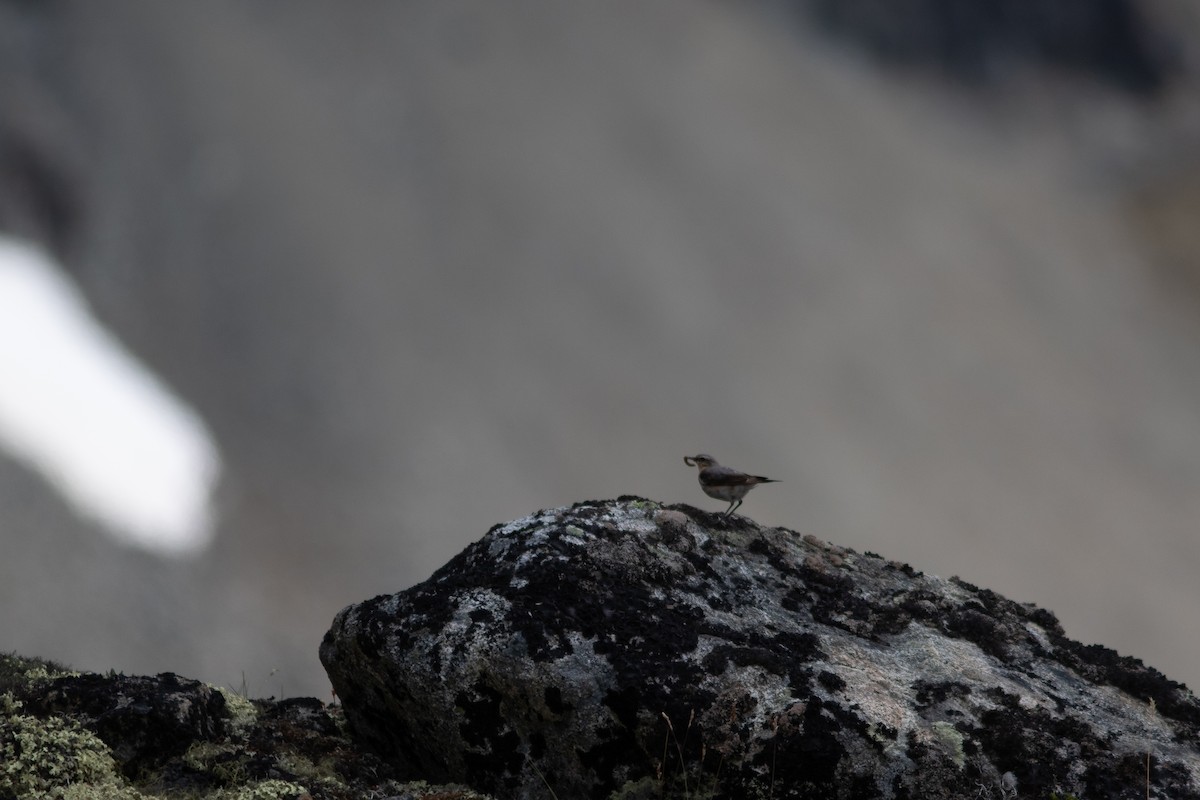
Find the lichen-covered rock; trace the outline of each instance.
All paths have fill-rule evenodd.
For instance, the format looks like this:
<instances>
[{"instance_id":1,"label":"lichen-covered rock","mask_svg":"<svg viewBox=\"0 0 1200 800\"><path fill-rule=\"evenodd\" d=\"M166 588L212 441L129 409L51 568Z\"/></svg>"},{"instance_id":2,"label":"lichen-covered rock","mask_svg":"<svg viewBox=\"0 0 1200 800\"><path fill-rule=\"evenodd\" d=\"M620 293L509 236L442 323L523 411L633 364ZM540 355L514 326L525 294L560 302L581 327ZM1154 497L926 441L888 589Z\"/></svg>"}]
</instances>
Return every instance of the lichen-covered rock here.
<instances>
[{"instance_id":1,"label":"lichen-covered rock","mask_svg":"<svg viewBox=\"0 0 1200 800\"><path fill-rule=\"evenodd\" d=\"M132 777L159 766L171 758L182 754L196 741L219 739L226 733L225 722L229 715L223 692L200 682L167 673L156 676L106 676L92 673L56 677L24 697L25 707L40 716L59 714L86 721L88 728L107 744L124 772Z\"/></svg>"},{"instance_id":2,"label":"lichen-covered rock","mask_svg":"<svg viewBox=\"0 0 1200 800\"><path fill-rule=\"evenodd\" d=\"M704 796L797 798L1108 797L1143 797L1147 773L1155 797L1200 798L1200 705L1186 689L1132 659L1067 640L1052 614L975 587L741 518L725 519L690 508L626 498L547 511L495 528L416 588L353 605L339 613L320 650L352 731L407 777L460 782L502 797Z\"/></svg>"},{"instance_id":3,"label":"lichen-covered rock","mask_svg":"<svg viewBox=\"0 0 1200 800\"><path fill-rule=\"evenodd\" d=\"M185 797L191 800L361 800L366 797L399 800L488 800L466 788L397 781L388 766L347 739L338 710L311 698L249 701L235 694L174 675L147 677L71 672L49 662L0 654L0 800L152 800L165 797Z\"/></svg>"}]
</instances>

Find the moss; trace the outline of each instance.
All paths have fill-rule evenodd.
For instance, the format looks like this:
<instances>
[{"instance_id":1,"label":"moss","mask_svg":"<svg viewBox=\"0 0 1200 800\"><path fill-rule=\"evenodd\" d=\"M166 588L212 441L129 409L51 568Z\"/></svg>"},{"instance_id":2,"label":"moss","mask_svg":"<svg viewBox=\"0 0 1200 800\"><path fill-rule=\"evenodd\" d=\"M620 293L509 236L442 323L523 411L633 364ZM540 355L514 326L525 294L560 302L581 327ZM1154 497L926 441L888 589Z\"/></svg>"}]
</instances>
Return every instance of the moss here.
<instances>
[{"instance_id":1,"label":"moss","mask_svg":"<svg viewBox=\"0 0 1200 800\"><path fill-rule=\"evenodd\" d=\"M232 789L222 789L205 796L205 800L291 800L309 795L307 789L301 785L281 780L271 779Z\"/></svg>"},{"instance_id":2,"label":"moss","mask_svg":"<svg viewBox=\"0 0 1200 800\"><path fill-rule=\"evenodd\" d=\"M300 779L323 779L336 780L333 773L333 764L332 759L328 759L318 764L303 755L297 753L281 752L276 759L277 766Z\"/></svg>"},{"instance_id":3,"label":"moss","mask_svg":"<svg viewBox=\"0 0 1200 800\"><path fill-rule=\"evenodd\" d=\"M932 724L932 731L942 744L945 751L950 756L957 767L962 768L965 764L964 742L962 734L950 722L938 721Z\"/></svg>"},{"instance_id":4,"label":"moss","mask_svg":"<svg viewBox=\"0 0 1200 800\"><path fill-rule=\"evenodd\" d=\"M239 757L239 749L232 744L199 741L192 744L184 754L182 758L183 763L197 772L210 775L221 783L236 784L245 781L248 776L244 763Z\"/></svg>"},{"instance_id":5,"label":"moss","mask_svg":"<svg viewBox=\"0 0 1200 800\"><path fill-rule=\"evenodd\" d=\"M490 795L481 794L465 787L454 785L431 785L424 781L414 781L397 786L396 800L492 800Z\"/></svg>"},{"instance_id":6,"label":"moss","mask_svg":"<svg viewBox=\"0 0 1200 800\"><path fill-rule=\"evenodd\" d=\"M24 657L9 653L0 655L0 694L7 693L26 688L29 684L47 680L64 675L76 674L65 667L49 660Z\"/></svg>"},{"instance_id":7,"label":"moss","mask_svg":"<svg viewBox=\"0 0 1200 800\"><path fill-rule=\"evenodd\" d=\"M224 698L229 717L228 722L233 736L242 736L256 723L258 716L258 710L252 702L240 694L224 688L213 686Z\"/></svg>"},{"instance_id":8,"label":"moss","mask_svg":"<svg viewBox=\"0 0 1200 800\"><path fill-rule=\"evenodd\" d=\"M661 798L664 794L664 786L659 779L648 776L635 781L628 782L610 794L608 800L652 800L652 798Z\"/></svg>"},{"instance_id":9,"label":"moss","mask_svg":"<svg viewBox=\"0 0 1200 800\"><path fill-rule=\"evenodd\" d=\"M22 713L22 704L9 693L0 696L0 795L34 799L47 798L139 798L140 794L124 785L109 748L96 736L68 718L59 717L42 720Z\"/></svg>"}]
</instances>

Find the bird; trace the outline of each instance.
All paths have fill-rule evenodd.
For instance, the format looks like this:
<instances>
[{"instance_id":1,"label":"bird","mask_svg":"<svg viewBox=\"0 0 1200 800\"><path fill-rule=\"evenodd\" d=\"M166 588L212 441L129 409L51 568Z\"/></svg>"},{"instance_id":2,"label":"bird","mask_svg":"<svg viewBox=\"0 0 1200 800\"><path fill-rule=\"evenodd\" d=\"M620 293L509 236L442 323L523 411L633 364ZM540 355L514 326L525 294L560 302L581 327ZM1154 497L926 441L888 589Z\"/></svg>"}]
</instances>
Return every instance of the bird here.
<instances>
[{"instance_id":1,"label":"bird","mask_svg":"<svg viewBox=\"0 0 1200 800\"><path fill-rule=\"evenodd\" d=\"M688 465L700 468L698 478L702 491L710 497L731 502L724 514L726 518L741 505L746 494L759 483L779 482L773 479L749 474L719 464L711 455L699 454L694 456L684 456L684 462Z\"/></svg>"}]
</instances>

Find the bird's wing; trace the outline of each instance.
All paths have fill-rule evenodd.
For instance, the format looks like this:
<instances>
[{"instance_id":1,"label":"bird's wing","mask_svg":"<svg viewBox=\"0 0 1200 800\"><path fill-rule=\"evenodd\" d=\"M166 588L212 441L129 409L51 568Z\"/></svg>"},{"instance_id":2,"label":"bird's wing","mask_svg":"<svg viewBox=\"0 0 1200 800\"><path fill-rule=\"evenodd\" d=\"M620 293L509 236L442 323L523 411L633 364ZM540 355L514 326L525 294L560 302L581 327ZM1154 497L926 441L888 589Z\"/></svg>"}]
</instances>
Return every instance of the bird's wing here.
<instances>
[{"instance_id":1,"label":"bird's wing","mask_svg":"<svg viewBox=\"0 0 1200 800\"><path fill-rule=\"evenodd\" d=\"M761 478L743 473L731 468L720 466L716 466L702 470L699 477L700 483L704 486L738 486L762 482Z\"/></svg>"}]
</instances>

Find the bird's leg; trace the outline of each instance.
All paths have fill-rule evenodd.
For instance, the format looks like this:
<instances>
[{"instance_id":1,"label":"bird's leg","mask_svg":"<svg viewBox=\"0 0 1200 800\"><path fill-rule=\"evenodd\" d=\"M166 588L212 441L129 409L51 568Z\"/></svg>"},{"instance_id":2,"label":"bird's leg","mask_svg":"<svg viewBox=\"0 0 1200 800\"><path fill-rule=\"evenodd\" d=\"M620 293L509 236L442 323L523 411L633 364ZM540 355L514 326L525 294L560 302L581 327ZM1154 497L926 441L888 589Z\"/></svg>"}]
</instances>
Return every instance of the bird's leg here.
<instances>
[{"instance_id":1,"label":"bird's leg","mask_svg":"<svg viewBox=\"0 0 1200 800\"><path fill-rule=\"evenodd\" d=\"M730 506L727 510L724 515L727 518L741 505L743 501L740 499L730 501Z\"/></svg>"}]
</instances>

